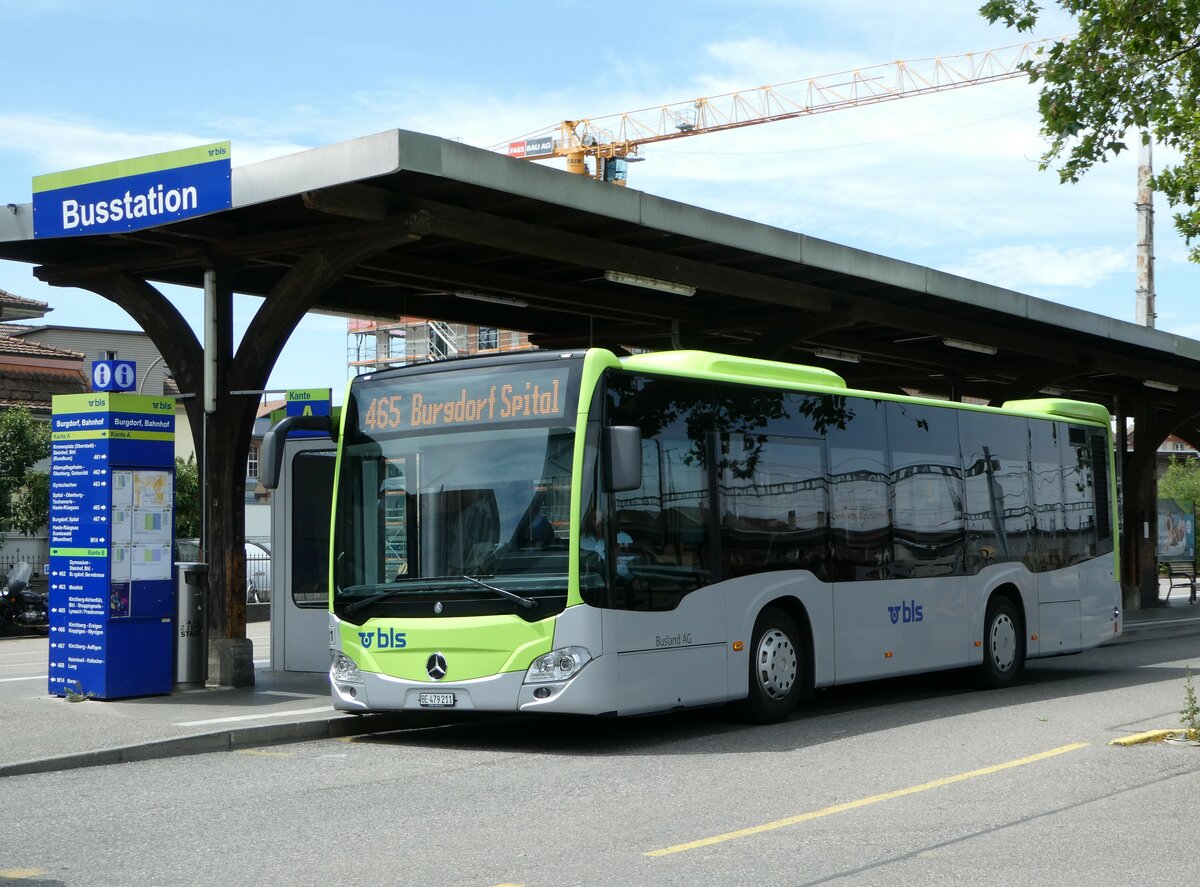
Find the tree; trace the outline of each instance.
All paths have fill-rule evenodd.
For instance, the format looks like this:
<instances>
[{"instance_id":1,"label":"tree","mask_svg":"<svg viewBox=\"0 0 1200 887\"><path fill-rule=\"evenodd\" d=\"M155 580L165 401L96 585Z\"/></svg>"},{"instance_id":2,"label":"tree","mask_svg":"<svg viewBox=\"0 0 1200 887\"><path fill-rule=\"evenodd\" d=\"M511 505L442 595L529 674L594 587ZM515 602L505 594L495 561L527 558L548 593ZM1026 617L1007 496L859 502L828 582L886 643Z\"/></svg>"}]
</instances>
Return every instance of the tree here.
<instances>
[{"instance_id":1,"label":"tree","mask_svg":"<svg viewBox=\"0 0 1200 887\"><path fill-rule=\"evenodd\" d=\"M23 534L32 535L37 533L47 526L49 519L49 475L44 472L29 470L25 473L24 482L12 499L10 522L11 529Z\"/></svg>"},{"instance_id":2,"label":"tree","mask_svg":"<svg viewBox=\"0 0 1200 887\"><path fill-rule=\"evenodd\" d=\"M1166 470L1158 482L1158 498L1163 499L1170 499L1182 502L1191 502L1200 503L1200 459L1178 459L1172 454Z\"/></svg>"},{"instance_id":3,"label":"tree","mask_svg":"<svg viewBox=\"0 0 1200 887\"><path fill-rule=\"evenodd\" d=\"M1044 169L1056 163L1061 182L1076 182L1086 171L1124 151L1131 136L1147 143L1152 139L1177 151L1181 159L1152 177L1151 184L1176 210L1174 222L1189 244L1200 235L1200 116L1195 113L1200 100L1200 5L1194 0L1056 0L1057 4L1076 19L1077 33L1052 45L1022 66L1032 81L1043 83L1039 101L1043 133L1050 142L1040 165ZM1020 31L1032 31L1043 9L1036 0L987 0L979 12L992 23L999 21ZM1200 247L1191 247L1190 260L1200 262Z\"/></svg>"},{"instance_id":4,"label":"tree","mask_svg":"<svg viewBox=\"0 0 1200 887\"><path fill-rule=\"evenodd\" d=\"M200 511L198 467L194 455L190 455L186 461L176 456L175 461L175 533L177 538L194 538L200 536Z\"/></svg>"},{"instance_id":5,"label":"tree","mask_svg":"<svg viewBox=\"0 0 1200 887\"><path fill-rule=\"evenodd\" d=\"M4 547L4 531L15 530L25 533L37 532L48 521L48 479L45 473L33 471L32 466L50 455L50 426L36 420L27 408L11 408L0 412L0 548Z\"/></svg>"}]
</instances>

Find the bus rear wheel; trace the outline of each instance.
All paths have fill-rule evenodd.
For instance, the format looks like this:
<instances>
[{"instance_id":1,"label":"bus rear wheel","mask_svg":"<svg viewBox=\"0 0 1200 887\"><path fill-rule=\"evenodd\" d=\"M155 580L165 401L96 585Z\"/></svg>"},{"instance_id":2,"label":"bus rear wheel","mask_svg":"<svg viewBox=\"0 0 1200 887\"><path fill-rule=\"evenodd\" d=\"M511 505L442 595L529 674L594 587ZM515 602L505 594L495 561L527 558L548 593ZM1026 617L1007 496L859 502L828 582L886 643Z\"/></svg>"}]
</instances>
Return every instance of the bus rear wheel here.
<instances>
[{"instance_id":1,"label":"bus rear wheel","mask_svg":"<svg viewBox=\"0 0 1200 887\"><path fill-rule=\"evenodd\" d=\"M776 723L784 721L795 709L802 694L805 658L803 644L794 620L784 611L775 607L767 607L760 614L755 625L749 665L749 691L746 703L747 712L752 720L761 723Z\"/></svg>"},{"instance_id":2,"label":"bus rear wheel","mask_svg":"<svg viewBox=\"0 0 1200 887\"><path fill-rule=\"evenodd\" d=\"M1024 670L1026 649L1023 623L1016 607L1008 598L996 597L989 602L984 622L984 660L979 668L978 677L980 685L986 689L996 689L1011 685L1019 679Z\"/></svg>"}]
</instances>

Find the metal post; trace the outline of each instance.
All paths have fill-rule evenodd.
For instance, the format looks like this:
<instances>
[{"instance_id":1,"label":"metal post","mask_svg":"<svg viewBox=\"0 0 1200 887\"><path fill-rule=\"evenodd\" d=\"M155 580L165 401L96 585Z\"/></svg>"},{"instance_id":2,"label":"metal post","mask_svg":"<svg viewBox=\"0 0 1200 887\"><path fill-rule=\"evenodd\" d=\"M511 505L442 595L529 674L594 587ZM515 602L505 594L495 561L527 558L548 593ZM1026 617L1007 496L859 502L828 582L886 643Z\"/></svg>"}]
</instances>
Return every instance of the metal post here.
<instances>
[{"instance_id":1,"label":"metal post","mask_svg":"<svg viewBox=\"0 0 1200 887\"><path fill-rule=\"evenodd\" d=\"M1148 140L1142 144L1139 158L1137 196L1136 316L1137 324L1154 329L1156 316L1154 281L1153 229L1153 207L1152 192L1149 181L1152 171L1151 146Z\"/></svg>"}]
</instances>

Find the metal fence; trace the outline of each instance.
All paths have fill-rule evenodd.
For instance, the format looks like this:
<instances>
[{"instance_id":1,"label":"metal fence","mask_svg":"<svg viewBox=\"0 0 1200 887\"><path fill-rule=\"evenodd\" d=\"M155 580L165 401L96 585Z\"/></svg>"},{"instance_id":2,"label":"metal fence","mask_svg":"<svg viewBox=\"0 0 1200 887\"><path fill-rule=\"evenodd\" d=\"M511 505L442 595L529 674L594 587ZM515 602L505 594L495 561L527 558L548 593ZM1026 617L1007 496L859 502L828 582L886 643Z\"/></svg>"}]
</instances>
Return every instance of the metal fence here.
<instances>
[{"instance_id":1,"label":"metal fence","mask_svg":"<svg viewBox=\"0 0 1200 887\"><path fill-rule=\"evenodd\" d=\"M246 561L247 603L265 603L271 599L271 557L263 551L259 553L252 553L248 551ZM48 564L27 554L8 552L2 552L0 556L0 586L12 569L22 562L29 563L32 569L30 585L34 587L40 587L46 584Z\"/></svg>"},{"instance_id":2,"label":"metal fence","mask_svg":"<svg viewBox=\"0 0 1200 887\"><path fill-rule=\"evenodd\" d=\"M30 578L30 586L36 586L44 585L46 578L44 570L48 566L37 559L21 553L0 553L0 586L2 586L9 572L20 563L29 563L33 571Z\"/></svg>"}]
</instances>

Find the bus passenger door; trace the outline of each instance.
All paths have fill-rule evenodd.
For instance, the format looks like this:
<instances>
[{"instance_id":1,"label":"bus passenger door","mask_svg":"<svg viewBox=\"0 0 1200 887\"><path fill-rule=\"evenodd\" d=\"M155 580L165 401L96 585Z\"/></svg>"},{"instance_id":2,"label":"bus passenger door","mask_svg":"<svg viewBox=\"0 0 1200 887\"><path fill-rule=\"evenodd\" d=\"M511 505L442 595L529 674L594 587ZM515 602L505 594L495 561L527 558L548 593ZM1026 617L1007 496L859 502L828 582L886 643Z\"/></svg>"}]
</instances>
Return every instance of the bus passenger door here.
<instances>
[{"instance_id":1,"label":"bus passenger door","mask_svg":"<svg viewBox=\"0 0 1200 887\"><path fill-rule=\"evenodd\" d=\"M608 570L614 592L604 631L606 650L617 649L618 712L631 714L725 701L728 697L725 590L721 584L713 584L712 529L708 468L690 455L693 446L681 426L642 441L642 484L638 489L613 493L612 526L608 541L614 553Z\"/></svg>"},{"instance_id":2,"label":"bus passenger door","mask_svg":"<svg viewBox=\"0 0 1200 887\"><path fill-rule=\"evenodd\" d=\"M1029 626L1029 635L1038 634L1037 640L1030 639L1031 651L1044 655L1078 652L1081 648L1080 603L1080 581L1074 559L1068 520L1075 517L1076 507L1068 515L1067 504L1075 505L1079 498L1075 489L1077 451L1070 443L1068 427L1065 423L1030 422L1032 484L1035 507L1035 542L1032 560L1038 592L1037 624ZM1072 482L1070 489L1063 483L1069 471Z\"/></svg>"}]
</instances>

